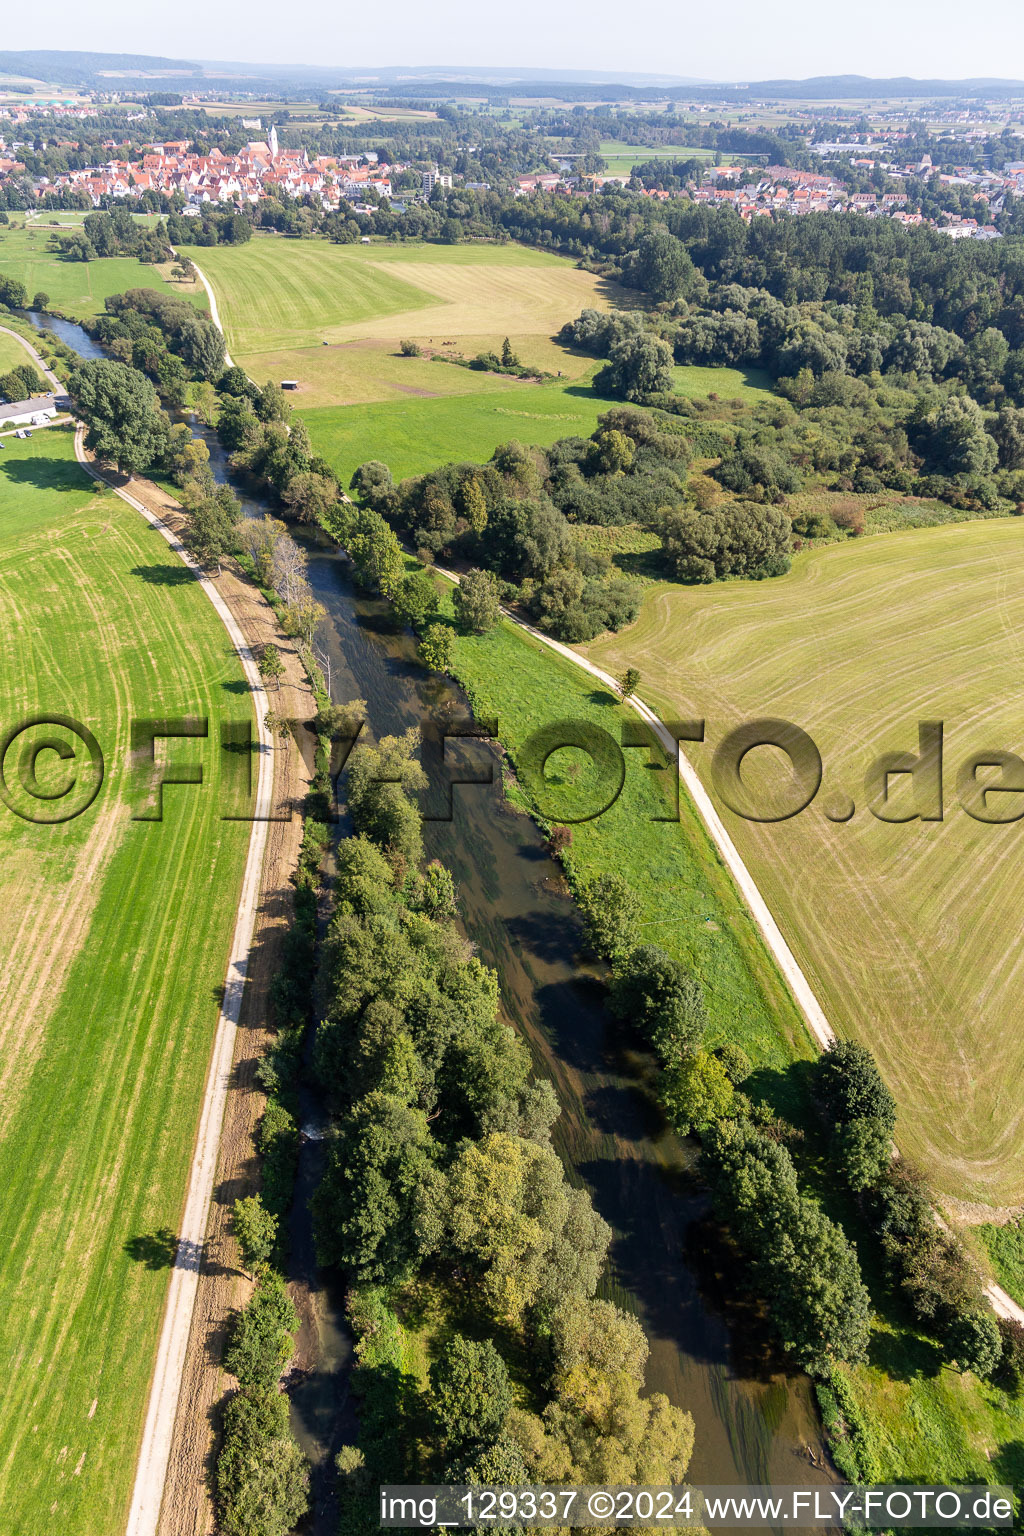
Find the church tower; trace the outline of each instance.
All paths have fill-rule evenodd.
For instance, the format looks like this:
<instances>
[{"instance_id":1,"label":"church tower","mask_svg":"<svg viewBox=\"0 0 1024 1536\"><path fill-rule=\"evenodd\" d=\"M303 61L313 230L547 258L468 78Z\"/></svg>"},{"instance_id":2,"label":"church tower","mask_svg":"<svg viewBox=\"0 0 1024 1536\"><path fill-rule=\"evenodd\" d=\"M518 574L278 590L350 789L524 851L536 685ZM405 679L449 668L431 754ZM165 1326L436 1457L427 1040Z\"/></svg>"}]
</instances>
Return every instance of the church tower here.
<instances>
[{"instance_id":1,"label":"church tower","mask_svg":"<svg viewBox=\"0 0 1024 1536\"><path fill-rule=\"evenodd\" d=\"M279 147L276 126L271 125L268 137L268 146L272 160L277 158Z\"/></svg>"}]
</instances>

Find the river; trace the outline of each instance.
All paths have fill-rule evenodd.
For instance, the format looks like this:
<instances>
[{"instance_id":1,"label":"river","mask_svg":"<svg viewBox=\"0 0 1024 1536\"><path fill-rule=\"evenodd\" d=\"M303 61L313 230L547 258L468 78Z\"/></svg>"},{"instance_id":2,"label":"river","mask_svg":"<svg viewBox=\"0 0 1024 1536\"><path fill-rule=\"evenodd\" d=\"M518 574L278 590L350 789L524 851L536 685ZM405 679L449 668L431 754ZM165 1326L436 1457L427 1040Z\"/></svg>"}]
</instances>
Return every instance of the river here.
<instances>
[{"instance_id":1,"label":"river","mask_svg":"<svg viewBox=\"0 0 1024 1536\"><path fill-rule=\"evenodd\" d=\"M695 1485L767 1483L812 1485L833 1480L825 1465L818 1417L807 1378L783 1373L766 1348L759 1323L730 1292L731 1267L717 1249L704 1195L692 1173L694 1150L666 1129L649 1089L651 1058L606 1011L598 978L578 958L580 924L561 875L533 822L504 805L497 768L494 784L455 787L453 820L425 824L427 854L444 859L456 876L465 928L483 960L498 970L505 1014L529 1044L538 1071L553 1078L563 1107L554 1136L572 1181L585 1183L614 1236L602 1293L637 1312L651 1342L646 1384L693 1413L697 1438L688 1476ZM408 636L397 632L388 606L357 593L348 579L345 560L324 541L298 530L309 557L308 580L327 613L320 642L329 658L334 699L365 698L374 737L403 731L446 702L461 713L468 709L459 689L421 670ZM317 1536L336 1536L332 1466L337 1447L352 1435L354 1420L348 1396L349 1347L337 1278L317 1271L307 1201L322 1168L323 1143L315 1134L303 1140L292 1223L290 1279L305 1293L299 1355L309 1369L290 1386L293 1427L313 1464L315 1509L310 1528ZM59 337L85 356L102 355L78 325L42 316ZM303 1121L314 1133L323 1120L314 1089L303 1087ZM212 434L204 431L217 479L228 479L226 458ZM235 485L248 515L279 510ZM477 742L464 751L479 769L491 749Z\"/></svg>"}]
</instances>

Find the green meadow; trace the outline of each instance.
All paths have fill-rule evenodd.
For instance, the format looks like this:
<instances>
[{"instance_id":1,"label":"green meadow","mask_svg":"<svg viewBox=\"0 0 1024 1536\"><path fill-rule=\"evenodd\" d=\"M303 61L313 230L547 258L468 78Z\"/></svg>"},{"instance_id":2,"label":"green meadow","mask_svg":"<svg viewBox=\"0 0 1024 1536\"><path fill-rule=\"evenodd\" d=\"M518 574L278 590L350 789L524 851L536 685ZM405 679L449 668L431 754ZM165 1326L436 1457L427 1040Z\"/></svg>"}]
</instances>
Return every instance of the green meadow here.
<instances>
[{"instance_id":1,"label":"green meadow","mask_svg":"<svg viewBox=\"0 0 1024 1536\"><path fill-rule=\"evenodd\" d=\"M22 346L10 335L0 331L0 374L5 374L17 366L24 364L34 365L32 359Z\"/></svg>"},{"instance_id":2,"label":"green meadow","mask_svg":"<svg viewBox=\"0 0 1024 1536\"><path fill-rule=\"evenodd\" d=\"M25 285L30 303L38 291L48 294L48 308L74 319L83 319L103 312L106 297L134 288L150 288L188 298L202 308L206 303L205 293L200 289L196 295L168 280L170 268L156 267L129 257L104 257L87 262L71 261L47 248L52 229L42 220L0 230L0 275L20 281ZM62 228L78 227L80 221L62 221Z\"/></svg>"},{"instance_id":3,"label":"green meadow","mask_svg":"<svg viewBox=\"0 0 1024 1536\"><path fill-rule=\"evenodd\" d=\"M615 403L587 386L523 385L513 390L500 388L483 393L305 410L301 412L314 444L347 484L356 467L370 458L387 462L396 480L425 472L448 460L487 461L499 444L513 438L543 446L570 435L588 436L595 430L598 416Z\"/></svg>"}]
</instances>

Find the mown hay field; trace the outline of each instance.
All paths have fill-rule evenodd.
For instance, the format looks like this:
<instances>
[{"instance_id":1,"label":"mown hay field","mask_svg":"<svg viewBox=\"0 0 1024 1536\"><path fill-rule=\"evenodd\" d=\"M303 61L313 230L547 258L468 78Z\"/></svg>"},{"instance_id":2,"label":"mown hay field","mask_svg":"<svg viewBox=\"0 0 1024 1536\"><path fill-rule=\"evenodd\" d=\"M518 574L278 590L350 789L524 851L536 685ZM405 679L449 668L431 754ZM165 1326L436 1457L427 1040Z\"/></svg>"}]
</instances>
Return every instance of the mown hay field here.
<instances>
[{"instance_id":1,"label":"mown hay field","mask_svg":"<svg viewBox=\"0 0 1024 1536\"><path fill-rule=\"evenodd\" d=\"M292 380L299 386L289 398L308 424L315 444L346 482L355 468L370 457L387 461L396 478L426 471L449 459L486 460L499 443L513 437L544 446L563 436L592 433L602 412L615 402L591 388L601 363L559 344L553 337L582 308L632 303L631 296L556 255L510 243L442 245L375 242L369 247L259 236L242 247L193 248L189 251L212 284L232 355L258 382ZM681 394L757 398L766 380L754 369L676 368L675 387ZM499 351L506 335L522 362L553 376L540 384L442 362L446 356ZM418 342L422 356L401 356L402 339Z\"/></svg>"},{"instance_id":2,"label":"mown hay field","mask_svg":"<svg viewBox=\"0 0 1024 1536\"><path fill-rule=\"evenodd\" d=\"M613 671L639 667L642 695L667 718L705 717L707 742L687 749L836 1029L870 1045L900 1105L899 1143L953 1200L1019 1205L1024 1174L1024 1034L1018 1022L1024 955L1016 935L1024 891L1021 824L987 825L970 818L957 802L957 772L969 754L985 749L1024 750L1019 684L1024 647L1024 598L1018 578L1024 551L1024 523L1010 518L869 538L798 555L791 575L769 581L651 589L637 624L586 647L589 657ZM823 786L810 807L791 819L769 824L741 819L719 801L709 772L713 750L732 726L760 717L783 717L809 731L824 761ZM916 752L919 720L945 722L945 819L884 823L867 810L864 772L882 752ZM765 798L786 779L780 754L767 747L746 762L743 779ZM913 810L908 780L892 779L895 809ZM829 821L845 798L857 805L850 821Z\"/></svg>"},{"instance_id":3,"label":"mown hay field","mask_svg":"<svg viewBox=\"0 0 1024 1536\"><path fill-rule=\"evenodd\" d=\"M59 1530L67 1536L93 1536L123 1528L166 1291L170 1256L182 1208L250 829L246 821L222 820L219 722L252 716L241 666L210 602L158 533L111 493L97 494L75 460L71 433L52 428L24 441L8 439L0 456L0 645L4 660L0 707L4 730L36 712L71 715L93 732L104 754L106 779L90 807L63 825L37 825L0 804L0 1351L4 1404L0 1422L0 1504L5 1532ZM166 742L156 750L172 764L202 763L205 783L165 788L163 822L131 820L142 801L130 764L130 721L161 716L207 717L209 739ZM57 789L69 766L45 750L36 762L43 787ZM6 781L17 794L26 736L5 756ZM72 771L82 773L80 742Z\"/></svg>"},{"instance_id":4,"label":"mown hay field","mask_svg":"<svg viewBox=\"0 0 1024 1536\"><path fill-rule=\"evenodd\" d=\"M353 397L345 389L345 360L330 353L351 343L379 343L383 356L393 355L403 337L440 349L447 340L468 357L509 337L525 362L555 372L582 372L586 365L550 343L550 336L584 307L607 307L612 288L561 257L512 244L431 245L415 242L362 246L264 236L239 247L188 248L188 252L211 280L232 355L257 378L293 376L309 388L330 380L332 392L316 404L394 397L389 387L370 397L362 383ZM291 374L282 373L270 354L289 352ZM365 374L365 359L354 352L351 367Z\"/></svg>"}]
</instances>

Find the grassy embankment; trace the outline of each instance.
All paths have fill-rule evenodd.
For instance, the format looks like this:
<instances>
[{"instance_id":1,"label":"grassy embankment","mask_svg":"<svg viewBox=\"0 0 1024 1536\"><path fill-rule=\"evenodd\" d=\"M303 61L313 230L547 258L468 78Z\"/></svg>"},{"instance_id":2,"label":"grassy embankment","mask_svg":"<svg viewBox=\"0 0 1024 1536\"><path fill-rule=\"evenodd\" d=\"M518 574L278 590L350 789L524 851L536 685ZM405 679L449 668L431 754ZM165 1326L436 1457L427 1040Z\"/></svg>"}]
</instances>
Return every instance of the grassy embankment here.
<instances>
[{"instance_id":1,"label":"grassy embankment","mask_svg":"<svg viewBox=\"0 0 1024 1536\"><path fill-rule=\"evenodd\" d=\"M24 363L36 367L32 359L20 344L9 335L0 332L0 375L4 374ZM7 319L0 312L0 325L8 325Z\"/></svg>"},{"instance_id":2,"label":"grassy embankment","mask_svg":"<svg viewBox=\"0 0 1024 1536\"><path fill-rule=\"evenodd\" d=\"M246 821L222 821L219 722L246 718L250 710L240 664L208 599L156 532L111 493L97 494L74 460L71 433L51 429L26 442L8 439L0 461L0 643L4 656L4 726L37 711L71 714L93 730L104 752L106 778L90 809L62 826L37 826L0 807L0 954L0 1077L0 1329L5 1409L0 1422L0 1504L5 1532L58 1529L70 1536L95 1536L123 1525L206 1073L249 833ZM133 717L207 716L210 736L158 747L171 763L203 763L204 785L166 788L162 824L130 820L140 793L129 776L129 725ZM52 753L41 755L43 777L67 771Z\"/></svg>"}]
</instances>

